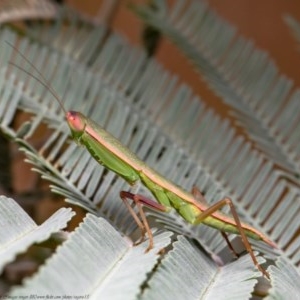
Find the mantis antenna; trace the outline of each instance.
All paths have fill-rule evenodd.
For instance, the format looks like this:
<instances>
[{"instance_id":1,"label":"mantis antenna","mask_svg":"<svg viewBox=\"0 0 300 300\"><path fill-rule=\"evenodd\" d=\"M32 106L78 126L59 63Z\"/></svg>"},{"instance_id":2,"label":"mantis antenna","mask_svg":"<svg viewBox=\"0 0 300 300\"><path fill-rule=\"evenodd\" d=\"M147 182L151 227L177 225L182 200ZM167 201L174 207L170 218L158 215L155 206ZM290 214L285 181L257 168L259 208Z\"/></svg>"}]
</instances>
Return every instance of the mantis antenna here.
<instances>
[{"instance_id":1,"label":"mantis antenna","mask_svg":"<svg viewBox=\"0 0 300 300\"><path fill-rule=\"evenodd\" d=\"M48 81L43 75L27 58L13 45L7 41L4 41L15 51L32 67L42 79L42 80L36 76L32 74L28 71L24 69L16 64L10 61L9 64L17 68L22 71L36 80L46 88L49 90L49 91L57 101L64 112L66 114L67 112L63 105L62 101L51 85Z\"/></svg>"}]
</instances>

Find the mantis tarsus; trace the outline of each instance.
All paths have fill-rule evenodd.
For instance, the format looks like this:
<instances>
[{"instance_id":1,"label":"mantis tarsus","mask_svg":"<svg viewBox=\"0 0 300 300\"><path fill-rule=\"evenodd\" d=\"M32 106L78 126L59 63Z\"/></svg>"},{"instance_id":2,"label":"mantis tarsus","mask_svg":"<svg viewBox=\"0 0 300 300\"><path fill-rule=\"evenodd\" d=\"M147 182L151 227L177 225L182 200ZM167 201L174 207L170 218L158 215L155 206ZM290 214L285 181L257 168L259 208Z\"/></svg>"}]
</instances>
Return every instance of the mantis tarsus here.
<instances>
[{"instance_id":1,"label":"mantis tarsus","mask_svg":"<svg viewBox=\"0 0 300 300\"><path fill-rule=\"evenodd\" d=\"M148 166L118 140L93 121L89 119L79 112L73 111L67 111L64 107L63 103L47 80L35 66L14 46L8 43L37 73L40 77L35 76L22 68L12 63L11 64L20 69L34 78L50 91L53 96L58 102L64 113L73 138L77 143L83 145L98 162L105 167L120 176L132 186L138 182L140 182L151 191L157 202L141 195L125 191L120 191L120 196L139 227L142 231L142 240L147 232L149 239L149 244L147 251L153 247L153 236L143 209L143 205L165 212L173 208L188 222L192 224L198 224L202 223L220 230L233 251L225 232L240 234L243 242L252 259L254 264L265 276L269 278L268 272L258 263L248 239L248 237L258 240L262 240L271 246L276 248L275 244L259 231L247 224L241 223L232 201L228 198L223 199L209 207L201 194L195 187L190 194ZM218 211L225 205L229 205L233 218L232 218ZM127 200L133 201L136 205L138 209L138 213L135 212Z\"/></svg>"}]
</instances>

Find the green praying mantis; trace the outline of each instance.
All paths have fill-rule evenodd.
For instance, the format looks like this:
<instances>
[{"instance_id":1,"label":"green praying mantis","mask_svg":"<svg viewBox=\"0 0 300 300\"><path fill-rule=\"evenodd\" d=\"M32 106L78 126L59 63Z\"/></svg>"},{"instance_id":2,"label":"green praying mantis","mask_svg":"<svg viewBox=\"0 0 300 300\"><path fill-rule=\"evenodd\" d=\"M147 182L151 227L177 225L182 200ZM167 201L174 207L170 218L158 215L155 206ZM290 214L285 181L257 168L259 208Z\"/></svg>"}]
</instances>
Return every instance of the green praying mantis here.
<instances>
[{"instance_id":1,"label":"green praying mantis","mask_svg":"<svg viewBox=\"0 0 300 300\"><path fill-rule=\"evenodd\" d=\"M120 196L135 221L142 232L141 237L142 241L147 233L149 241L147 251L153 248L153 235L149 225L144 211L142 206L147 206L158 211L165 212L175 209L180 216L188 222L194 225L202 223L220 230L231 250L235 252L227 237L226 233L240 234L246 249L249 253L255 266L269 279L269 273L258 263L247 237L257 240L261 240L273 247L277 246L262 233L251 226L241 222L231 199L225 198L210 206L206 202L203 196L197 188L193 188L190 193L180 187L167 179L150 167L140 159L117 139L96 123L79 112L73 111L66 111L62 101L47 80L35 66L14 46L7 42L37 73L40 77L35 76L12 62L9 63L13 65L34 78L41 84L48 89L59 104L65 115L66 120L70 129L73 140L87 149L95 160L106 168L114 172L121 177L131 186L141 183L150 191L156 200L155 201L142 195L126 191L121 191ZM233 218L219 211L224 205L229 205ZM133 201L137 208L137 213L132 207L129 201Z\"/></svg>"}]
</instances>

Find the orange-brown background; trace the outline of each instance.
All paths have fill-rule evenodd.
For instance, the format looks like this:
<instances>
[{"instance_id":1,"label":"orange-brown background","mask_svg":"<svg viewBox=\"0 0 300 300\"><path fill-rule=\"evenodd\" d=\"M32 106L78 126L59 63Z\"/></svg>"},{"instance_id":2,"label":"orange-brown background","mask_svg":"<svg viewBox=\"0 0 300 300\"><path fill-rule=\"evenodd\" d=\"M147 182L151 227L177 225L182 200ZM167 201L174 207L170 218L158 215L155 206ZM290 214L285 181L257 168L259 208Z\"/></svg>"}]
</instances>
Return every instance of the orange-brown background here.
<instances>
[{"instance_id":1,"label":"orange-brown background","mask_svg":"<svg viewBox=\"0 0 300 300\"><path fill-rule=\"evenodd\" d=\"M256 42L254 43L261 49L267 51L278 66L280 71L295 81L296 86L300 86L300 48L283 19L284 14L289 14L300 21L300 4L298 0L262 0L209 0L208 3L216 12L230 23L238 28L238 33ZM166 68L179 74L184 81L189 83L198 94L203 98L209 97L215 104L219 103L213 94L207 90L206 86L200 82L199 77L193 69L191 65L187 60L168 40L164 39L158 52L157 57ZM140 33L142 28L142 24L127 7L128 1L119 0L120 4L115 17L113 21L113 25L116 30L126 36L131 43L136 45L140 43ZM96 15L98 9L103 1L95 0L79 1L81 0L69 0L68 3L77 8L91 15ZM144 3L148 1L144 0L132 0L129 2L138 3ZM174 0L169 0L168 3L174 3Z\"/></svg>"}]
</instances>

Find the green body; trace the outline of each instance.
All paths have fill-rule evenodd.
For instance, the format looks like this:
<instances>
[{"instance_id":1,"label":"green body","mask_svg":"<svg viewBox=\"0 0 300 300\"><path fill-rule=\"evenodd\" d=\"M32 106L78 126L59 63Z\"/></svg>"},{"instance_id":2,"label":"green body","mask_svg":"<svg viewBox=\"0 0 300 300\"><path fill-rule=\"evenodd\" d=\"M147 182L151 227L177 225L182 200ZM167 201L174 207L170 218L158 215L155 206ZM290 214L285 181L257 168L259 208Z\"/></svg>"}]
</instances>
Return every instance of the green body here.
<instances>
[{"instance_id":1,"label":"green body","mask_svg":"<svg viewBox=\"0 0 300 300\"><path fill-rule=\"evenodd\" d=\"M106 131L96 123L77 112L70 112L80 119L80 124L75 126L68 120L69 125L74 139L80 144L86 147L90 153L101 165L114 172L126 180L131 186L140 180L151 192L159 203L163 205L167 208L173 208L188 222L192 224L202 223L225 232L239 234L239 231L233 218L218 212L216 212L200 221L198 219L201 214L208 207L203 204L196 201L192 194L188 193L152 169L148 166L118 140ZM258 231L246 224L241 224L247 236L259 240L265 240L263 235Z\"/></svg>"}]
</instances>

